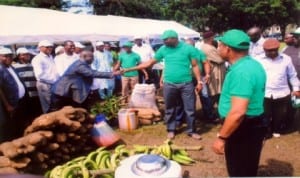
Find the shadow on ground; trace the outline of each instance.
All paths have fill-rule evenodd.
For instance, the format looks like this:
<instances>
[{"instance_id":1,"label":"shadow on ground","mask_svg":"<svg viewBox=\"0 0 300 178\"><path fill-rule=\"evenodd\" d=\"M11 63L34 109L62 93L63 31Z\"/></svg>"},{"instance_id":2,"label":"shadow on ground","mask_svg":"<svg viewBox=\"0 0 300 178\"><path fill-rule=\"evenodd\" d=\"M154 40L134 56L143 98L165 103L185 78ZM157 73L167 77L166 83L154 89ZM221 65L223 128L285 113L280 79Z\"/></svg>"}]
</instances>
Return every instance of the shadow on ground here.
<instances>
[{"instance_id":1,"label":"shadow on ground","mask_svg":"<svg viewBox=\"0 0 300 178\"><path fill-rule=\"evenodd\" d=\"M287 162L273 159L269 159L265 162L267 162L267 165L261 165L259 168L258 172L258 176L273 176L280 177L293 176L294 170L292 164Z\"/></svg>"}]
</instances>

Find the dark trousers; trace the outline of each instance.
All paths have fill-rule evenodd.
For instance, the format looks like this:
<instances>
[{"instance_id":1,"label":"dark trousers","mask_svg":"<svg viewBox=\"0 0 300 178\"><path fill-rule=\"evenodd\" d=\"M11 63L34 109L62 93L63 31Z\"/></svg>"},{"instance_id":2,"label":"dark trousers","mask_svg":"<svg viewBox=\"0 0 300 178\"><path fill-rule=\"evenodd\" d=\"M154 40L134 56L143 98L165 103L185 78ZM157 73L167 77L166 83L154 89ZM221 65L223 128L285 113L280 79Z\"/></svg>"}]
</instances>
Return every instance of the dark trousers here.
<instances>
[{"instance_id":1,"label":"dark trousers","mask_svg":"<svg viewBox=\"0 0 300 178\"><path fill-rule=\"evenodd\" d=\"M153 78L156 89L160 88L160 81L162 73L162 70L156 69L154 69L152 70Z\"/></svg>"},{"instance_id":2,"label":"dark trousers","mask_svg":"<svg viewBox=\"0 0 300 178\"><path fill-rule=\"evenodd\" d=\"M297 108L295 108L292 106L292 102L291 99L288 103L287 110L287 116L285 121L284 119L284 125L286 129L293 129L295 128L293 124L294 124L295 120L295 117L297 112Z\"/></svg>"},{"instance_id":3,"label":"dark trousers","mask_svg":"<svg viewBox=\"0 0 300 178\"><path fill-rule=\"evenodd\" d=\"M81 107L81 104L78 103L73 101L71 97L65 97L54 94L51 95L51 100L50 107L48 112L51 112L56 111L61 109L65 106L80 107Z\"/></svg>"},{"instance_id":4,"label":"dark trousers","mask_svg":"<svg viewBox=\"0 0 300 178\"><path fill-rule=\"evenodd\" d=\"M154 83L154 76L151 68L147 68L145 69L148 75L148 79L146 82L144 74L142 71L138 71L139 73L139 82L140 84L145 83L150 84Z\"/></svg>"},{"instance_id":5,"label":"dark trousers","mask_svg":"<svg viewBox=\"0 0 300 178\"><path fill-rule=\"evenodd\" d=\"M183 108L185 116L186 116L187 128L186 132L188 133L192 133L196 130L194 129L195 113L195 97L194 86L192 82L186 82L188 83L174 84L168 83L164 83L163 92L164 92L165 108L165 121L167 125L167 131L170 132L174 132L176 128L176 120L178 117L178 107L180 107L179 103L182 103Z\"/></svg>"},{"instance_id":6,"label":"dark trousers","mask_svg":"<svg viewBox=\"0 0 300 178\"><path fill-rule=\"evenodd\" d=\"M245 117L241 124L238 128L228 139L225 144L225 154L227 170L230 177L249 177L256 176L258 168L261 150L262 150L263 141L265 137L267 129L267 123L266 119L262 116L260 117L248 119Z\"/></svg>"},{"instance_id":7,"label":"dark trousers","mask_svg":"<svg viewBox=\"0 0 300 178\"><path fill-rule=\"evenodd\" d=\"M0 135L1 133L0 139L0 143L6 141L10 141L20 137L23 136L24 131L26 127L26 124L29 119L28 120L28 116L26 116L26 106L27 104L25 99L23 96L23 98L19 100L18 105L17 105L12 113L9 113L7 112L5 107L4 106L0 106L2 111L4 112L0 114L0 115L5 117L0 119L1 120L0 124L1 128Z\"/></svg>"},{"instance_id":8,"label":"dark trousers","mask_svg":"<svg viewBox=\"0 0 300 178\"><path fill-rule=\"evenodd\" d=\"M280 133L282 129L281 128L283 123L285 122L287 115L288 104L290 104L290 97L288 94L288 96L281 98L276 99L270 98L265 98L264 103L264 108L266 117L271 120L271 127L270 129L272 133Z\"/></svg>"}]
</instances>

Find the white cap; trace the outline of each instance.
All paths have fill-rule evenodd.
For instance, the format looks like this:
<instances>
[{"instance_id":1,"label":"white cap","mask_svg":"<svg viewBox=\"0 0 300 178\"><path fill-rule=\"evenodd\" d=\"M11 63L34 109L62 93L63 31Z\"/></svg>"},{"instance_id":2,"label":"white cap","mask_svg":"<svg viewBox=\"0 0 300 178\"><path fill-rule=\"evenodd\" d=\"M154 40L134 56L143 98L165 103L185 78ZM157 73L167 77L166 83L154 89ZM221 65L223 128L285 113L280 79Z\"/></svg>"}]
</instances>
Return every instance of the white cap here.
<instances>
[{"instance_id":1,"label":"white cap","mask_svg":"<svg viewBox=\"0 0 300 178\"><path fill-rule=\"evenodd\" d=\"M25 47L21 47L17 49L16 53L17 55L22 54L30 53Z\"/></svg>"},{"instance_id":2,"label":"white cap","mask_svg":"<svg viewBox=\"0 0 300 178\"><path fill-rule=\"evenodd\" d=\"M0 48L0 53L1 55L12 54L12 52L10 48L2 47L4 48Z\"/></svg>"},{"instance_id":3,"label":"white cap","mask_svg":"<svg viewBox=\"0 0 300 178\"><path fill-rule=\"evenodd\" d=\"M39 42L38 47L43 47L54 46L53 43L49 42L51 41L45 40L43 40Z\"/></svg>"},{"instance_id":4,"label":"white cap","mask_svg":"<svg viewBox=\"0 0 300 178\"><path fill-rule=\"evenodd\" d=\"M78 48L85 48L86 46L79 42L74 42L75 47Z\"/></svg>"},{"instance_id":5,"label":"white cap","mask_svg":"<svg viewBox=\"0 0 300 178\"><path fill-rule=\"evenodd\" d=\"M105 44L101 41L97 41L96 44L96 46L103 46Z\"/></svg>"},{"instance_id":6,"label":"white cap","mask_svg":"<svg viewBox=\"0 0 300 178\"><path fill-rule=\"evenodd\" d=\"M142 39L144 38L140 35L136 35L135 37L134 35L134 39Z\"/></svg>"},{"instance_id":7,"label":"white cap","mask_svg":"<svg viewBox=\"0 0 300 178\"><path fill-rule=\"evenodd\" d=\"M58 51L64 50L64 47L62 46L57 46L55 49L55 54L58 54L60 52Z\"/></svg>"}]
</instances>

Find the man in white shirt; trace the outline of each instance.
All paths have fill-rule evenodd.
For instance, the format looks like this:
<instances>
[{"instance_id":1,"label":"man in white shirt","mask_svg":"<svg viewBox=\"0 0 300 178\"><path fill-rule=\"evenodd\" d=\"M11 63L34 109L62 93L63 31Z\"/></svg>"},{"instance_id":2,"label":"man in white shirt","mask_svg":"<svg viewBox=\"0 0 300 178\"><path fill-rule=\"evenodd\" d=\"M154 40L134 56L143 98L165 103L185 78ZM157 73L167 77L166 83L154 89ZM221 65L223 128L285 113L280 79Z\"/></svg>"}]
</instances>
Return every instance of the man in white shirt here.
<instances>
[{"instance_id":1,"label":"man in white shirt","mask_svg":"<svg viewBox=\"0 0 300 178\"><path fill-rule=\"evenodd\" d=\"M25 94L25 88L23 84L14 69L11 64L13 60L12 55L12 51L8 48L1 48L0 51L0 103L5 107L1 108L2 115L3 113L5 118L0 118L0 142L14 139L21 136L25 128L25 122L27 118L24 118L23 111L24 113L24 106L26 106L24 98Z\"/></svg>"},{"instance_id":2,"label":"man in white shirt","mask_svg":"<svg viewBox=\"0 0 300 178\"><path fill-rule=\"evenodd\" d=\"M141 58L141 63L142 63L146 62L154 57L154 52L151 46L147 44L143 43L143 40L141 36L135 36L134 39L135 44L132 48L132 51L138 54ZM147 78L145 77L143 72L141 71L139 71L139 83L145 83L143 82L152 83L154 82L154 78L152 72L152 67L149 68L147 68L146 71L148 75L149 79ZM147 81L146 81L147 79L149 80Z\"/></svg>"},{"instance_id":3,"label":"man in white shirt","mask_svg":"<svg viewBox=\"0 0 300 178\"><path fill-rule=\"evenodd\" d=\"M286 118L287 114L287 109L289 102L290 98L290 94L293 95L300 96L300 83L297 77L297 73L293 65L290 57L284 54L278 52L280 44L278 40L274 39L268 39L264 42L263 46L265 53L259 56L257 60L261 63L265 70L267 75L264 107L266 116L271 119L271 131L274 137L280 137L280 133L282 130L282 124ZM292 88L292 93L290 90L289 83L291 84Z\"/></svg>"},{"instance_id":4,"label":"man in white shirt","mask_svg":"<svg viewBox=\"0 0 300 178\"><path fill-rule=\"evenodd\" d=\"M51 93L50 88L51 90L51 87L54 83L59 77L53 58L51 55L53 48L53 43L50 42L46 40L42 40L44 41L39 42L38 46L40 50L39 54L33 58L32 63L32 64L37 82L37 89L43 112L46 113L49 109Z\"/></svg>"},{"instance_id":5,"label":"man in white shirt","mask_svg":"<svg viewBox=\"0 0 300 178\"><path fill-rule=\"evenodd\" d=\"M102 41L98 41L96 44L96 50L94 53L94 60L92 64L91 65L92 69L96 70L99 72L112 72L113 70L113 57L110 51L109 51L105 49L105 45ZM99 97L102 99L105 99L112 96L115 84L114 77L109 79L105 78L94 78L93 81L92 90L98 90Z\"/></svg>"},{"instance_id":6,"label":"man in white shirt","mask_svg":"<svg viewBox=\"0 0 300 178\"><path fill-rule=\"evenodd\" d=\"M75 47L74 42L69 40L68 40L64 42L64 53L55 57L54 60L57 70L58 73L61 77L64 73L69 67L72 64L77 60L79 59L79 57L78 55L74 53Z\"/></svg>"},{"instance_id":7,"label":"man in white shirt","mask_svg":"<svg viewBox=\"0 0 300 178\"><path fill-rule=\"evenodd\" d=\"M249 54L250 56L256 59L258 56L264 54L263 44L265 40L262 36L261 31L261 29L257 27L253 27L249 29L248 32L247 32L250 38L251 42L250 41Z\"/></svg>"}]
</instances>

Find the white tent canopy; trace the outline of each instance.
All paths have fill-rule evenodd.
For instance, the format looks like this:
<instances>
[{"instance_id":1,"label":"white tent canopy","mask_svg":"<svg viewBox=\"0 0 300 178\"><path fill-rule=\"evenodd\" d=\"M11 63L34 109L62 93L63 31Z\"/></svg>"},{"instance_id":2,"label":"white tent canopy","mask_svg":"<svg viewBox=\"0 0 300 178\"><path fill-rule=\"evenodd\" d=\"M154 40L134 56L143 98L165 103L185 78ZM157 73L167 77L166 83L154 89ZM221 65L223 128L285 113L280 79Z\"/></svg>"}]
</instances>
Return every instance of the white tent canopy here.
<instances>
[{"instance_id":1,"label":"white tent canopy","mask_svg":"<svg viewBox=\"0 0 300 178\"><path fill-rule=\"evenodd\" d=\"M169 21L146 19L133 18L107 15L109 16L84 15L74 14L63 12L45 9L8 6L0 5L0 45L7 44L37 42L44 39L47 39L54 42L57 41L71 40L78 41L95 41L99 40L108 41L117 41L121 38L132 38L136 35L147 37L149 38L158 37L162 34L164 30L172 29L178 32L179 36L184 37L200 37L199 33L173 21Z\"/></svg>"}]
</instances>

